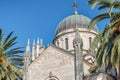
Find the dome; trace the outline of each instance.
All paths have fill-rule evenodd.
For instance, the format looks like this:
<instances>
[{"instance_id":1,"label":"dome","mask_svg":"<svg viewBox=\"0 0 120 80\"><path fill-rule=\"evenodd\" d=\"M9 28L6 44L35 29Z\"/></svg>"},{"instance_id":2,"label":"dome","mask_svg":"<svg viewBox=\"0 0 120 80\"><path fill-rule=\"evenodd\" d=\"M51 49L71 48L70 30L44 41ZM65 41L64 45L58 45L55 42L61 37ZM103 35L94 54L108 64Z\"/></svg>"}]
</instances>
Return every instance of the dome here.
<instances>
[{"instance_id":1,"label":"dome","mask_svg":"<svg viewBox=\"0 0 120 80\"><path fill-rule=\"evenodd\" d=\"M56 33L57 34L61 32L66 30L70 29L74 28L72 29L76 28L77 25L77 28L88 28L89 22L90 24L91 19L90 19L87 17L83 15L74 14L74 15L69 16L63 19L59 24L57 28ZM93 30L97 32L98 32L98 30L96 26L91 30Z\"/></svg>"}]
</instances>

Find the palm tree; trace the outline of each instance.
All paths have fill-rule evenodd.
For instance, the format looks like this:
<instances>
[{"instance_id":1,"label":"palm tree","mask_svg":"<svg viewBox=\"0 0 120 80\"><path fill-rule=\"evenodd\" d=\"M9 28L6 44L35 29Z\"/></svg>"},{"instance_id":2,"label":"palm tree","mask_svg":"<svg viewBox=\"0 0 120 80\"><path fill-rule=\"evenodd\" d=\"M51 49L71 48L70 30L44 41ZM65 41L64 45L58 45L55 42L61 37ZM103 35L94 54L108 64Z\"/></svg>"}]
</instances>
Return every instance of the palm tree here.
<instances>
[{"instance_id":1,"label":"palm tree","mask_svg":"<svg viewBox=\"0 0 120 80\"><path fill-rule=\"evenodd\" d=\"M16 36L12 38L11 38L13 33L14 32L12 32L5 37L3 35L2 29L0 29L0 80L22 80L22 74L19 68L22 66L22 60L23 60L22 56L23 50L22 52L21 47L15 48L12 49L11 47L17 43L16 41L17 37L18 36Z\"/></svg>"},{"instance_id":2,"label":"palm tree","mask_svg":"<svg viewBox=\"0 0 120 80\"><path fill-rule=\"evenodd\" d=\"M116 69L117 75L117 80L120 80L120 67L119 63L120 59L120 3L119 1L111 0L89 0L88 2L92 7L93 8L97 5L99 5L99 10L108 8L109 10L108 12L102 13L98 15L94 18L93 19L90 23L89 27L90 29L94 27L96 23L107 18L108 19L110 20L109 24L105 25L105 29L94 39L92 47L93 53L96 49L97 46L98 48L96 56L96 61L95 59L96 63L95 66L97 66L98 70L104 63L105 67L105 70L106 72L111 69L113 68Z\"/></svg>"}]
</instances>

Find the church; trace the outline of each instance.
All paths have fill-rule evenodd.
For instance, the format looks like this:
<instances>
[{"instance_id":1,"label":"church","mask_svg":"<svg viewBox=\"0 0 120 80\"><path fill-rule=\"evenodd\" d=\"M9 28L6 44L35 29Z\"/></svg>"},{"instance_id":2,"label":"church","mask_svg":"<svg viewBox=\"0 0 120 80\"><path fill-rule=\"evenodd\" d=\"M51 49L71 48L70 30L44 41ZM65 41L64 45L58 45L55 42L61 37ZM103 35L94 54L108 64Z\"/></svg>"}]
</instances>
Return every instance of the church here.
<instances>
[{"instance_id":1,"label":"church","mask_svg":"<svg viewBox=\"0 0 120 80\"><path fill-rule=\"evenodd\" d=\"M65 18L59 23L57 27L55 36L53 40L53 43L47 47L46 48L44 47L41 39L38 39L37 42L33 41L32 50L31 52L30 48L30 40L28 40L24 57L24 61L23 80L114 80L113 78L106 74L102 73L91 74L89 70L93 65L94 63L95 54L91 53L90 51L90 47L93 40L96 36L98 33L98 29L95 25L93 29L89 31L88 28L89 22L90 24L91 19L84 15L82 15L78 14L77 9L76 11L77 5L76 1L74 4L75 9L74 14L70 15Z\"/></svg>"}]
</instances>

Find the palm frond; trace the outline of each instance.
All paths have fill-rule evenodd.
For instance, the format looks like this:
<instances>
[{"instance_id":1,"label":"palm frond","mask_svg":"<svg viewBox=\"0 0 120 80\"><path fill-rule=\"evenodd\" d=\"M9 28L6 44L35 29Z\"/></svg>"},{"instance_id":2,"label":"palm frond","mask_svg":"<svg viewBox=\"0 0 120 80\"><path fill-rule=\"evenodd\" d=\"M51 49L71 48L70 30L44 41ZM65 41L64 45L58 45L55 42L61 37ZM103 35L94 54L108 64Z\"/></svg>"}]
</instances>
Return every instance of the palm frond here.
<instances>
[{"instance_id":1,"label":"palm frond","mask_svg":"<svg viewBox=\"0 0 120 80\"><path fill-rule=\"evenodd\" d=\"M99 4L106 3L110 4L114 1L108 0L89 0L88 2L89 6L90 4L92 9L97 5L101 5Z\"/></svg>"},{"instance_id":2,"label":"palm frond","mask_svg":"<svg viewBox=\"0 0 120 80\"><path fill-rule=\"evenodd\" d=\"M105 72L106 72L110 69L112 69L112 65L111 61L110 57L111 59L111 54L110 54L106 56L105 59ZM109 49L110 51L112 50L110 49Z\"/></svg>"},{"instance_id":3,"label":"palm frond","mask_svg":"<svg viewBox=\"0 0 120 80\"><path fill-rule=\"evenodd\" d=\"M100 10L108 8L109 9L111 4L109 3L103 3L99 6L98 10Z\"/></svg>"},{"instance_id":4,"label":"palm frond","mask_svg":"<svg viewBox=\"0 0 120 80\"><path fill-rule=\"evenodd\" d=\"M120 35L118 38L118 54L120 60Z\"/></svg>"},{"instance_id":5,"label":"palm frond","mask_svg":"<svg viewBox=\"0 0 120 80\"><path fill-rule=\"evenodd\" d=\"M120 9L120 2L116 1L112 3L109 7L110 7L109 13L110 17L113 9Z\"/></svg>"},{"instance_id":6,"label":"palm frond","mask_svg":"<svg viewBox=\"0 0 120 80\"><path fill-rule=\"evenodd\" d=\"M97 48L99 43L100 43L102 36L102 34L98 34L94 39L91 46L92 52L94 52L96 48L96 46Z\"/></svg>"},{"instance_id":7,"label":"palm frond","mask_svg":"<svg viewBox=\"0 0 120 80\"><path fill-rule=\"evenodd\" d=\"M13 33L14 32L10 32L5 38L4 37L3 44L7 44L6 43L11 37Z\"/></svg>"},{"instance_id":8,"label":"palm frond","mask_svg":"<svg viewBox=\"0 0 120 80\"><path fill-rule=\"evenodd\" d=\"M10 41L5 44L4 45L4 50L6 50L10 48L12 46L18 42L16 42L14 41L18 38L16 37L13 38L9 40Z\"/></svg>"},{"instance_id":9,"label":"palm frond","mask_svg":"<svg viewBox=\"0 0 120 80\"><path fill-rule=\"evenodd\" d=\"M91 30L96 24L96 23L100 21L105 19L110 18L109 13L103 13L99 15L92 19L92 21L91 21L89 26L87 27Z\"/></svg>"},{"instance_id":10,"label":"palm frond","mask_svg":"<svg viewBox=\"0 0 120 80\"><path fill-rule=\"evenodd\" d=\"M115 18L111 19L110 23L106 26L111 27L111 30L114 26L115 28L115 26L119 21L120 23L120 19L113 19Z\"/></svg>"},{"instance_id":11,"label":"palm frond","mask_svg":"<svg viewBox=\"0 0 120 80\"><path fill-rule=\"evenodd\" d=\"M7 57L12 57L12 56L15 57L15 56L20 56L21 53L25 52L23 50L10 51L5 53L7 59ZM22 55L21 55L22 56Z\"/></svg>"},{"instance_id":12,"label":"palm frond","mask_svg":"<svg viewBox=\"0 0 120 80\"><path fill-rule=\"evenodd\" d=\"M12 65L10 66L14 71L14 73L19 77L22 78L23 75L22 72L19 70L20 69ZM20 76L18 76L18 75L19 75Z\"/></svg>"},{"instance_id":13,"label":"palm frond","mask_svg":"<svg viewBox=\"0 0 120 80\"><path fill-rule=\"evenodd\" d=\"M104 50L106 46L106 43L102 43L104 44L101 44L97 52L96 57L96 62L98 63L96 63L100 68L101 66L102 65L104 60L103 60L105 55L104 54Z\"/></svg>"},{"instance_id":14,"label":"palm frond","mask_svg":"<svg viewBox=\"0 0 120 80\"><path fill-rule=\"evenodd\" d=\"M3 34L2 31L1 27L0 29L0 42L1 42Z\"/></svg>"},{"instance_id":15,"label":"palm frond","mask_svg":"<svg viewBox=\"0 0 120 80\"><path fill-rule=\"evenodd\" d=\"M116 9L120 9L120 2L118 1L114 1L111 5L112 6L109 8L114 9L112 8Z\"/></svg>"}]
</instances>

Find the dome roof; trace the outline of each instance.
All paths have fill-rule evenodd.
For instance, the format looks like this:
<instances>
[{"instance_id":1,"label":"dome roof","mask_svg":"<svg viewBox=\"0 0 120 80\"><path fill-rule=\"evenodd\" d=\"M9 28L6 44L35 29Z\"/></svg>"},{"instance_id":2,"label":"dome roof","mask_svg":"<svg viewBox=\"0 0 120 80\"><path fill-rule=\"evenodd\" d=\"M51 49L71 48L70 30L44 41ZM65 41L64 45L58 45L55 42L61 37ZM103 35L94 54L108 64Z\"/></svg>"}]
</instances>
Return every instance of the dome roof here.
<instances>
[{"instance_id":1,"label":"dome roof","mask_svg":"<svg viewBox=\"0 0 120 80\"><path fill-rule=\"evenodd\" d=\"M77 28L88 28L89 22L90 24L91 19L90 19L87 17L83 15L74 14L74 15L69 16L63 19L59 24L56 31L56 34L58 34L58 33L69 29L76 28L77 25ZM93 30L97 32L98 30L96 26L91 30Z\"/></svg>"}]
</instances>

